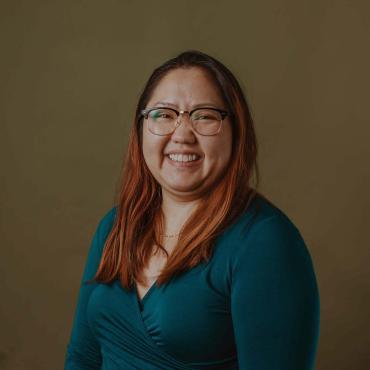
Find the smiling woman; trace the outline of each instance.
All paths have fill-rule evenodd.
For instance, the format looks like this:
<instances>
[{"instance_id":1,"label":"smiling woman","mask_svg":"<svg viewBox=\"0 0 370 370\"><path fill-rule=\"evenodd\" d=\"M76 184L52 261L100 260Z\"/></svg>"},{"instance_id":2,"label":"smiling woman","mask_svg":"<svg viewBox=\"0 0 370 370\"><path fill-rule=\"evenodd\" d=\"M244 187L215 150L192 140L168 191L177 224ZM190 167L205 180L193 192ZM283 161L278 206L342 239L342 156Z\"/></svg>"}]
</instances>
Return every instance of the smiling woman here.
<instances>
[{"instance_id":1,"label":"smiling woman","mask_svg":"<svg viewBox=\"0 0 370 370\"><path fill-rule=\"evenodd\" d=\"M146 84L137 105L124 167L124 175L117 203L101 220L92 241L83 276L70 340L66 352L65 369L144 370L173 369L314 370L319 333L319 292L310 253L299 231L286 214L255 189L258 185L257 146L253 122L245 97L235 77L222 63L202 52L191 50L184 52L155 69ZM257 176L255 188L251 183L253 173Z\"/></svg>"},{"instance_id":2,"label":"smiling woman","mask_svg":"<svg viewBox=\"0 0 370 370\"><path fill-rule=\"evenodd\" d=\"M214 106L226 111L225 104L217 86L204 68L195 67L173 69L160 80L147 104L148 108L158 105L157 101L166 100L168 106L177 107L181 112L193 113L187 116L182 113L180 122L176 110L165 120L154 119L149 116L142 132L143 140L143 155L149 170L161 187L163 198L171 198L180 201L185 200L186 196L192 199L200 199L203 193L210 190L223 173L231 157L232 143L232 134L231 121L227 118L223 120L221 114L216 110L206 119L198 114L203 112L203 108L194 109L194 105L199 102L204 102L204 108ZM166 122L170 129L163 135L154 134L150 127L160 130ZM194 154L199 158L191 162L184 162L183 154ZM203 127L209 135L199 134L199 127ZM167 156L171 153L178 154L177 158Z\"/></svg>"}]
</instances>

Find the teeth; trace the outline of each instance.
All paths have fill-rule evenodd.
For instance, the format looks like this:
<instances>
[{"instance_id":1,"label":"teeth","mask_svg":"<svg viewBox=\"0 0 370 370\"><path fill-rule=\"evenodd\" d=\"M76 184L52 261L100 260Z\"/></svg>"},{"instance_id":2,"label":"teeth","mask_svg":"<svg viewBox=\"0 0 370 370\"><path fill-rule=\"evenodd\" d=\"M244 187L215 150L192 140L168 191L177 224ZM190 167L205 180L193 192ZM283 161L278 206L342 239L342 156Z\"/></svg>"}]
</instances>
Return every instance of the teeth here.
<instances>
[{"instance_id":1,"label":"teeth","mask_svg":"<svg viewBox=\"0 0 370 370\"><path fill-rule=\"evenodd\" d=\"M172 160L182 162L186 162L193 161L199 158L198 157L196 154L185 155L187 154L170 154L169 157Z\"/></svg>"}]
</instances>

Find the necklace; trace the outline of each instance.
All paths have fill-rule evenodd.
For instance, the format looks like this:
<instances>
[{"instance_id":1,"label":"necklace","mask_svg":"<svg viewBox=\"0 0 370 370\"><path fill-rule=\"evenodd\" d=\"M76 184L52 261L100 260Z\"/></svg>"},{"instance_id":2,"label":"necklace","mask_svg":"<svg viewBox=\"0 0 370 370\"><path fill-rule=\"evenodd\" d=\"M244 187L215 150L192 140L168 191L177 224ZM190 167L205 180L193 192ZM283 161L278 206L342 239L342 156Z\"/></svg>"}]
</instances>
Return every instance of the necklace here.
<instances>
[{"instance_id":1,"label":"necklace","mask_svg":"<svg viewBox=\"0 0 370 370\"><path fill-rule=\"evenodd\" d=\"M161 236L168 237L170 238L178 236L180 233L176 233L178 234L161 234Z\"/></svg>"}]
</instances>

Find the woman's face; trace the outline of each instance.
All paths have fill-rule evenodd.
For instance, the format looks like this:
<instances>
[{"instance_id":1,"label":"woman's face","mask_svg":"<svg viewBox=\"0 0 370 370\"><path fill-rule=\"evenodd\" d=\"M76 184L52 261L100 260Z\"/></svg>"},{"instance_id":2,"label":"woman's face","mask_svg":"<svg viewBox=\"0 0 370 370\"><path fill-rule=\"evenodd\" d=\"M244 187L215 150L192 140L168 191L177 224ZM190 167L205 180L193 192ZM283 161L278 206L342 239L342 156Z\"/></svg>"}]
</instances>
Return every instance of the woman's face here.
<instances>
[{"instance_id":1,"label":"woman's face","mask_svg":"<svg viewBox=\"0 0 370 370\"><path fill-rule=\"evenodd\" d=\"M186 113L180 116L181 123L171 135L159 136L152 133L148 130L148 120L143 119L143 153L145 161L152 174L161 186L163 193L167 192L179 199L188 200L195 200L206 189L210 188L224 171L230 160L232 145L232 134L231 123L227 115L222 124L219 133L213 136L203 136L197 133L192 127L189 115ZM166 106L180 110L192 111L197 104L201 107L213 107L226 110L226 106L216 86L208 75L206 71L198 67L192 67L188 69L180 68L169 71L160 81L154 90L146 108L147 109L157 106ZM199 155L200 159L189 163L186 167L168 158L168 153L180 153L186 151Z\"/></svg>"}]
</instances>

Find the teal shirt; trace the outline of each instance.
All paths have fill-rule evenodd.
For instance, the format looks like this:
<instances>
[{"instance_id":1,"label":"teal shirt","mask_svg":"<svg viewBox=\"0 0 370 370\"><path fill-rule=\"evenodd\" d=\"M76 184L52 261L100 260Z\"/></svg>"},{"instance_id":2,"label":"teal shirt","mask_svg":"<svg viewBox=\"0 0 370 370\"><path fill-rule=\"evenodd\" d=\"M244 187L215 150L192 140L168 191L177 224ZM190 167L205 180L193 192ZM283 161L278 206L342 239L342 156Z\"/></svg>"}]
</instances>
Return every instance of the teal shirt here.
<instances>
[{"instance_id":1,"label":"teal shirt","mask_svg":"<svg viewBox=\"0 0 370 370\"><path fill-rule=\"evenodd\" d=\"M117 279L111 284L83 284L87 280L93 278L100 260L104 243L113 224L117 208L112 208L100 221L92 241L82 279L72 330L65 357L65 370L159 370L189 369L294 370L313 370L319 338L320 307L318 287L310 254L300 233L289 218L279 209L258 196L253 202L252 206L217 238L212 258L159 287L154 283L141 301L135 289L126 291Z\"/></svg>"}]
</instances>

